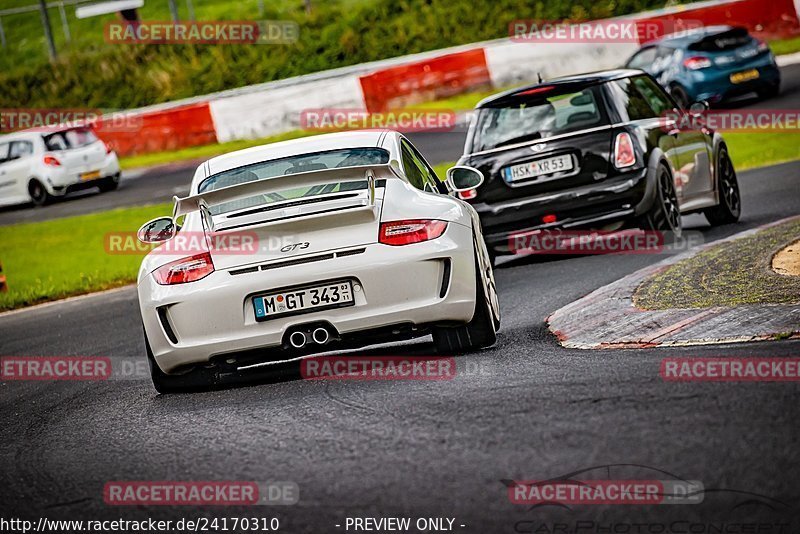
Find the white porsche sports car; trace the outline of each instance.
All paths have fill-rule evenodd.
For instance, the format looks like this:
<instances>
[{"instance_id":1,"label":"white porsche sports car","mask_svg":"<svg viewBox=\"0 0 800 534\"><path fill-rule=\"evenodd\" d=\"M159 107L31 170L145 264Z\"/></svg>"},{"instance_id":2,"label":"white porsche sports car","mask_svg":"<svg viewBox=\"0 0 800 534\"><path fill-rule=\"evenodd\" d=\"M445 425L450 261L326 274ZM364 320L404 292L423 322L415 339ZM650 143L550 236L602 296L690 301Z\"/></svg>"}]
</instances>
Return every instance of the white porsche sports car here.
<instances>
[{"instance_id":1,"label":"white porsche sports car","mask_svg":"<svg viewBox=\"0 0 800 534\"><path fill-rule=\"evenodd\" d=\"M161 244L144 258L138 277L138 292L148 357L154 384L159 393L216 384L245 366L293 359L310 354L432 334L437 351L454 355L494 344L500 316L492 269L475 209L453 195L476 188L484 178L475 168L455 167L449 170L447 180L439 180L428 163L404 136L394 131L362 131L329 134L260 146L216 157L198 166L188 198L175 198L174 215L149 221L138 231L140 241Z\"/></svg>"}]
</instances>

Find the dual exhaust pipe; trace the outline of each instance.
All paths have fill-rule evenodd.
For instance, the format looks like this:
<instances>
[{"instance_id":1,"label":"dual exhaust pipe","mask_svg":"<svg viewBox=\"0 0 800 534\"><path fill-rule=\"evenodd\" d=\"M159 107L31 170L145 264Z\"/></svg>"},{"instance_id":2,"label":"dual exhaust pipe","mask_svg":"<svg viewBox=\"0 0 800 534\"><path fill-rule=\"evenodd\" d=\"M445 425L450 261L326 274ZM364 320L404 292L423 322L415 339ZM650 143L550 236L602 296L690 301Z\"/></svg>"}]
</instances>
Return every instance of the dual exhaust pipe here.
<instances>
[{"instance_id":1,"label":"dual exhaust pipe","mask_svg":"<svg viewBox=\"0 0 800 534\"><path fill-rule=\"evenodd\" d=\"M296 349L301 349L311 342L321 345L327 344L331 337L329 330L323 327L317 327L307 335L306 332L298 330L291 333L289 337L289 344Z\"/></svg>"}]
</instances>

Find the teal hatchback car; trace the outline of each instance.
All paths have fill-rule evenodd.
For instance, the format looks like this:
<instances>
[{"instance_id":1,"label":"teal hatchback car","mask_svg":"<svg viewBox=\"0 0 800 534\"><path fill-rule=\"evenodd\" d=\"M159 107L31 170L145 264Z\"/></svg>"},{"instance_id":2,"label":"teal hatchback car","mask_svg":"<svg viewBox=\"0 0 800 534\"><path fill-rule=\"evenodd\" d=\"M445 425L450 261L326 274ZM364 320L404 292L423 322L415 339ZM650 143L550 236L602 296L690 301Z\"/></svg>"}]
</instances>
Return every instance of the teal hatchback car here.
<instances>
[{"instance_id":1,"label":"teal hatchback car","mask_svg":"<svg viewBox=\"0 0 800 534\"><path fill-rule=\"evenodd\" d=\"M653 76L669 92L679 105L685 108L697 101L705 101L712 105L717 105L731 99L751 94L763 98L775 96L780 92L781 75L773 54L766 43L752 36L744 27L710 26L693 31L665 36L656 41L648 43L628 60L626 67L645 71Z\"/></svg>"}]
</instances>

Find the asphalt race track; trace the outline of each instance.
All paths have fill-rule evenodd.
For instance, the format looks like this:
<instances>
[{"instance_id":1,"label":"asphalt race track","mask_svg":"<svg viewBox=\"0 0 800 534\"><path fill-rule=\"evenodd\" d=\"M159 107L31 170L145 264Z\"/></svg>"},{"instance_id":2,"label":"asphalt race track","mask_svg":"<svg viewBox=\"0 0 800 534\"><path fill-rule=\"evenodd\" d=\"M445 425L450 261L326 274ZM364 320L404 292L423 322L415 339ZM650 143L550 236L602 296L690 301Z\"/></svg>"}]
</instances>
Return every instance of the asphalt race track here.
<instances>
[{"instance_id":1,"label":"asphalt race track","mask_svg":"<svg viewBox=\"0 0 800 534\"><path fill-rule=\"evenodd\" d=\"M239 517L278 517L283 532L343 533L346 517L454 517L454 531L469 533L520 532L557 533L559 524L612 528L604 533L665 533L657 525L678 524L686 533L710 534L709 523L740 526L734 533L800 533L800 454L795 429L800 418L800 391L795 383L668 383L659 378L660 360L667 356L798 356L800 341L660 349L589 351L563 349L546 329L544 319L556 309L619 277L663 259L664 254L502 259L496 271L503 321L495 348L457 358L458 375L449 381L275 381L257 373L247 386L190 395L157 396L147 375L101 382L4 382L0 387L0 501L5 517L72 519ZM130 287L0 316L0 354L19 356L106 356L114 360L145 359L135 289ZM594 468L611 479L642 478L699 480L706 489L702 503L680 506L521 506L510 503L503 480L540 480L558 477ZM114 507L103 504L103 484L117 480L212 480L293 481L300 487L300 501L292 506L233 508ZM699 214L683 219L686 230L700 231L707 242L800 212L800 161L741 173L743 209L741 223L712 229ZM154 185L165 200L188 178L185 170L156 178L143 175L125 182L119 191L108 196L88 195L43 209L0 213L1 222L95 210L111 198L140 203ZM432 161L455 160L461 148L454 133L446 144L432 133L413 136ZM432 355L433 346L428 337L413 342L372 348L360 354L391 355ZM786 80L786 96L763 107L788 107L800 88L800 67L794 67ZM741 530L741 523L769 524L772 530Z\"/></svg>"},{"instance_id":2,"label":"asphalt race track","mask_svg":"<svg viewBox=\"0 0 800 534\"><path fill-rule=\"evenodd\" d=\"M196 166L202 161L172 165L164 168L142 172L124 172L119 189L113 193L100 195L95 189L74 193L52 205L39 209L32 209L28 205L0 208L0 225L50 219L87 213L125 206L169 202L174 195L186 195ZM462 154L466 132L465 127L449 131L434 131L410 133L408 137L422 152L431 164L454 161ZM743 102L735 106L745 109L800 109L800 63L782 67L782 92L779 97L765 101Z\"/></svg>"},{"instance_id":3,"label":"asphalt race track","mask_svg":"<svg viewBox=\"0 0 800 534\"><path fill-rule=\"evenodd\" d=\"M0 395L0 463L0 502L9 516L61 518L166 518L222 515L279 517L286 532L337 532L347 516L455 517L461 532L533 532L530 521L662 522L667 520L790 521L800 510L798 445L794 428L800 415L800 394L795 383L748 384L666 383L659 378L660 359L666 356L797 356L800 341L671 349L588 351L562 349L544 327L547 314L596 288L659 259L662 255L579 256L546 262L525 258L505 260L496 272L504 321L497 346L490 350L457 359L460 373L451 381L370 381L314 382L293 379L275 384L255 376L248 387L189 395L157 396L148 377L102 382L5 382ZM135 290L129 288L0 316L0 354L25 356L90 355L145 360ZM510 504L502 479L546 479L608 464L634 464L645 467L610 469L608 478L624 478L623 472L640 478L657 469L685 479L702 481L708 491L703 502L692 506L536 508ZM291 480L300 486L300 502L293 506L251 509L135 507L117 508L103 504L103 483L115 480ZM800 211L799 162L746 173L741 176L744 210L741 224L710 230L699 215L685 220L709 241ZM428 338L413 343L371 349L371 355L430 355L434 350Z\"/></svg>"}]
</instances>

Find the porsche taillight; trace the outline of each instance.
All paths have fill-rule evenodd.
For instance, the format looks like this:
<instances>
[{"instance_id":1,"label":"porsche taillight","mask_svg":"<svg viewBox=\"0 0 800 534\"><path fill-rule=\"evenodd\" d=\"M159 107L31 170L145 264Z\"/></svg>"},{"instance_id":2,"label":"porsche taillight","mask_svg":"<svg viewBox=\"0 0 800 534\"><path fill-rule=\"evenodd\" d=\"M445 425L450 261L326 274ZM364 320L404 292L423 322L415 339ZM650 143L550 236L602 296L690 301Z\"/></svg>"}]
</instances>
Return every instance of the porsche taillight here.
<instances>
[{"instance_id":1,"label":"porsche taillight","mask_svg":"<svg viewBox=\"0 0 800 534\"><path fill-rule=\"evenodd\" d=\"M204 253L195 255L171 262L153 271L153 274L158 284L163 285L172 285L196 281L201 279L214 272L214 265L210 254L206 252Z\"/></svg>"},{"instance_id":2,"label":"porsche taillight","mask_svg":"<svg viewBox=\"0 0 800 534\"><path fill-rule=\"evenodd\" d=\"M623 132L618 134L615 140L613 157L614 165L618 170L632 166L636 163L636 155L630 134L626 132Z\"/></svg>"},{"instance_id":3,"label":"porsche taillight","mask_svg":"<svg viewBox=\"0 0 800 534\"><path fill-rule=\"evenodd\" d=\"M379 242L386 245L397 246L422 242L438 238L443 234L447 227L447 222L439 220L419 219L417 220L404 220L381 223L379 237Z\"/></svg>"}]
</instances>

